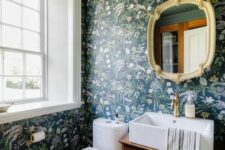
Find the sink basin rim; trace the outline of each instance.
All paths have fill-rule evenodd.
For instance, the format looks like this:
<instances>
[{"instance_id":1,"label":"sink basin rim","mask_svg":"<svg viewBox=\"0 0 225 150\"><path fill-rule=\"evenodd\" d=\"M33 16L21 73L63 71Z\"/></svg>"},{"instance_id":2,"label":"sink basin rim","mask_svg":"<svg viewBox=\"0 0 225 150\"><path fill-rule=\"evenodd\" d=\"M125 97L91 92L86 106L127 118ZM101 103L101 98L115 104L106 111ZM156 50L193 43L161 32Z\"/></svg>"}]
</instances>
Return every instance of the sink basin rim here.
<instances>
[{"instance_id":1,"label":"sink basin rim","mask_svg":"<svg viewBox=\"0 0 225 150\"><path fill-rule=\"evenodd\" d=\"M214 121L209 119L195 118L178 117L174 117L173 115L169 114L160 113L154 112L145 112L144 114L129 122L129 124L131 123L144 126L147 127L151 127L159 129L165 129L174 128L172 127L170 127L162 125L146 124L141 122L137 122L141 119L147 116L147 117L151 118L151 115L155 116L162 117L177 121L190 121L188 120L193 121L199 121L204 122L208 124L212 129L210 129L209 130L210 133L207 134L203 132L197 131L193 131L196 132L197 132L204 136L206 136L210 138L214 138L214 130L211 130L214 129ZM173 127L175 128L181 129L183 130L187 130L189 129L184 129L179 127ZM194 130L190 130L188 131L192 131Z\"/></svg>"},{"instance_id":2,"label":"sink basin rim","mask_svg":"<svg viewBox=\"0 0 225 150\"><path fill-rule=\"evenodd\" d=\"M173 122L170 121L176 120L176 124L174 124L174 128L196 132L199 132L201 135L201 150L213 150L214 140L214 122L213 120L197 118L192 118L194 119L183 117L174 117L173 115L169 114L165 114L153 112L146 112L146 113L129 122L129 130L130 141L138 144L158 149L165 150L167 149L167 142L168 132L169 128L173 128ZM161 140L156 140L159 139L159 136Z\"/></svg>"}]
</instances>

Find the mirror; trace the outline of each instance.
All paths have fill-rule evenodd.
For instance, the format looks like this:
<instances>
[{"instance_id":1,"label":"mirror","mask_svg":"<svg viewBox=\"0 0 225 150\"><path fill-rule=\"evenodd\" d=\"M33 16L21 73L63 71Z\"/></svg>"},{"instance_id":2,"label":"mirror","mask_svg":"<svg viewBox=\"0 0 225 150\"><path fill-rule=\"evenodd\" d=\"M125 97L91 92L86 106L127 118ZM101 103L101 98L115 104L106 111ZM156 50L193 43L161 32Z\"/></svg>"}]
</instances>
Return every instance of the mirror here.
<instances>
[{"instance_id":1,"label":"mirror","mask_svg":"<svg viewBox=\"0 0 225 150\"><path fill-rule=\"evenodd\" d=\"M215 46L215 17L212 5L208 1L198 0L170 0L158 6L150 17L149 23L148 34L148 53L149 61L151 66L156 72L160 76L166 79L169 79L177 83L189 79L200 76L203 74L205 68L209 67L211 64L214 56Z\"/></svg>"},{"instance_id":2,"label":"mirror","mask_svg":"<svg viewBox=\"0 0 225 150\"><path fill-rule=\"evenodd\" d=\"M160 16L159 20L157 20L155 27L155 31L154 42L155 46L154 48L156 64L160 66L162 70L167 72L174 73L186 73L194 71L198 69L199 64L203 63L204 59L206 55L207 39L208 34L207 33L207 27L206 16L203 10L199 9L197 5L191 4L182 4L177 6L173 6L163 12Z\"/></svg>"}]
</instances>

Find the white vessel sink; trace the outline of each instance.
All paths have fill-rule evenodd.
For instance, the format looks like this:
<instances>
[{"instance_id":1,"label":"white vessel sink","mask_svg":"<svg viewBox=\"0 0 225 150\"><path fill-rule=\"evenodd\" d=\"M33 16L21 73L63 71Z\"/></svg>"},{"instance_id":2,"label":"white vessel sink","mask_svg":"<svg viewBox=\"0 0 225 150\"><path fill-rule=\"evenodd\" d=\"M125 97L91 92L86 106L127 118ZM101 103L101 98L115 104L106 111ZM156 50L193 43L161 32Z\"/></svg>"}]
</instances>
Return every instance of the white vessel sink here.
<instances>
[{"instance_id":1,"label":"white vessel sink","mask_svg":"<svg viewBox=\"0 0 225 150\"><path fill-rule=\"evenodd\" d=\"M148 112L143 115L129 122L129 136L130 142L136 143L139 144L157 149L162 150L167 150L167 143L168 129L171 128L177 128L185 130L193 131L197 132L201 134L201 140L200 144L201 150L213 150L214 134L214 123L212 120L200 119L190 119L183 117L176 118L171 115L166 114L162 114L156 113Z\"/></svg>"}]
</instances>

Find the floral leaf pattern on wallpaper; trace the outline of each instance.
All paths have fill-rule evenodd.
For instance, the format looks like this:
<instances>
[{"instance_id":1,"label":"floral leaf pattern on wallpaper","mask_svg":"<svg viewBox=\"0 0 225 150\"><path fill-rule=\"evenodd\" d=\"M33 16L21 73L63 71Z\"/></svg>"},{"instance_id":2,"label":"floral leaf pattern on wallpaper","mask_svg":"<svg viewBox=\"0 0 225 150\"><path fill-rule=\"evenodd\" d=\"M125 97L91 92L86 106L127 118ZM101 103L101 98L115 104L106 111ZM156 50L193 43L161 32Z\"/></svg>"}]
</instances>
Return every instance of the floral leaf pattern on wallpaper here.
<instances>
[{"instance_id":1,"label":"floral leaf pattern on wallpaper","mask_svg":"<svg viewBox=\"0 0 225 150\"><path fill-rule=\"evenodd\" d=\"M79 150L87 146L92 144L92 123L88 120L92 120L87 105L85 105L78 109L67 111L52 114L19 121L14 122L6 124L0 125L0 149L3 150L62 150ZM31 134L38 131L44 131L46 134L46 140L30 145L28 143Z\"/></svg>"},{"instance_id":2,"label":"floral leaf pattern on wallpaper","mask_svg":"<svg viewBox=\"0 0 225 150\"><path fill-rule=\"evenodd\" d=\"M147 58L147 49L146 34L149 17L148 12L152 12L156 6L164 2L159 0L83 0L83 7L83 60L83 92L87 101L92 104L95 111L96 117L102 116L108 118L113 118L117 112L128 121L142 114L147 111L151 111L165 113L172 113L170 107L170 103L176 92L180 93L183 107L188 91L193 92L196 98L197 118L215 119L215 137L216 145L224 144L225 136L225 20L225 2L217 0L213 1L216 15L217 38L216 55L211 68L207 69L202 77L186 81L179 85L167 80L157 78L155 74L149 66Z\"/></svg>"},{"instance_id":3,"label":"floral leaf pattern on wallpaper","mask_svg":"<svg viewBox=\"0 0 225 150\"><path fill-rule=\"evenodd\" d=\"M147 111L152 111L164 113L172 113L170 109L170 103L176 91L180 93L183 106L188 93L192 92L196 100L197 117L204 118L214 119L215 123L215 142L216 146L220 144L224 147L225 133L225 21L225 2L214 0L213 3L216 13L217 37L216 55L212 67L208 69L202 77L187 81L179 85L166 80L157 78L149 66L147 59L146 30L149 17L147 13L154 10L155 6L165 2L158 0L82 0L82 20L83 40L82 44L83 48L82 55L82 75L83 79L82 84L82 97L86 103L79 109L56 113L44 116L18 121L11 123L0 125L0 149L5 150L11 149L20 150L33 149L31 150L68 149L79 150L87 146L92 144L92 121L94 117L100 117L113 118L116 112L121 115L128 121L142 114ZM39 130L44 130L47 134L46 140L28 147L27 142L31 133Z\"/></svg>"}]
</instances>

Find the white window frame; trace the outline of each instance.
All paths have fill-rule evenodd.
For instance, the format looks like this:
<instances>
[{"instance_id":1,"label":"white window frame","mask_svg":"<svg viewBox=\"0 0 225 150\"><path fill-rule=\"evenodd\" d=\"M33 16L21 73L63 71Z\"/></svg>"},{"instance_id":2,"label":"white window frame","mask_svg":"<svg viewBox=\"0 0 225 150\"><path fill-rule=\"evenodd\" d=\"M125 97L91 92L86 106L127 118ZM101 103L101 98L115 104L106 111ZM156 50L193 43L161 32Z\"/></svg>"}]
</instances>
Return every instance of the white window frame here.
<instances>
[{"instance_id":1,"label":"white window frame","mask_svg":"<svg viewBox=\"0 0 225 150\"><path fill-rule=\"evenodd\" d=\"M0 75L0 77L20 77L22 78L23 86L23 98L21 99L14 99L10 101L8 99L7 102L20 103L34 102L36 101L45 100L47 95L46 90L47 85L46 82L46 75L47 77L46 70L46 57L47 47L46 49L47 43L46 39L47 35L47 23L46 25L47 19L47 14L46 12L47 8L47 4L46 0L41 0L40 3L40 10L37 10L30 7L16 2L12 0L6 0L8 1L15 4L20 6L24 8L27 8L40 13L40 32L25 28L16 26L9 24L1 22L0 21L1 25L3 25L16 28L21 30L22 31L24 30L29 31L40 34L40 52L33 51L21 48L22 49L8 47L2 46L0 46L0 48L3 52L11 52L15 53L22 54L23 60L23 75L5 75L3 71L3 74L4 75ZM41 97L31 98L24 98L25 86L25 81L26 77L39 77L42 79L41 84ZM41 58L42 72L40 76L26 75L26 65L25 67L26 61L26 54L39 55ZM4 55L2 55L2 61L3 69L4 71ZM4 87L2 90L3 95L5 94L4 91ZM4 98L3 101L1 99L0 103L1 102L5 102ZM23 38L22 40L21 38L21 44L22 42ZM2 42L2 38L0 38L1 40ZM23 14L22 17L23 19Z\"/></svg>"},{"instance_id":2,"label":"white window frame","mask_svg":"<svg viewBox=\"0 0 225 150\"><path fill-rule=\"evenodd\" d=\"M81 102L81 41L81 0L68 0L68 7L70 11L67 13L69 13L68 18L68 28L72 30L70 32L69 30L68 41L68 50L69 48L68 57L68 64L69 68L67 69L69 70L68 77L69 82L70 80L68 87L68 98L70 102Z\"/></svg>"},{"instance_id":3,"label":"white window frame","mask_svg":"<svg viewBox=\"0 0 225 150\"><path fill-rule=\"evenodd\" d=\"M78 108L83 104L81 100L81 0L68 0L68 10L69 8L68 14L69 12L68 19L68 26L71 31L69 31L68 40L68 46L69 44L68 51L68 80L70 81L68 87L68 98L61 101L54 101L50 100L31 103L20 104L11 106L8 111L9 112L4 113L0 113L0 124L11 122L24 119L40 116L49 114L62 111Z\"/></svg>"}]
</instances>

